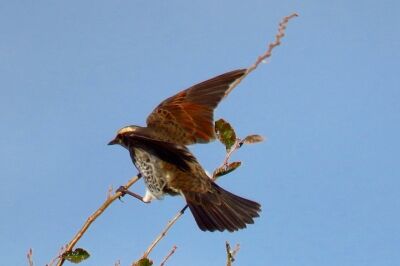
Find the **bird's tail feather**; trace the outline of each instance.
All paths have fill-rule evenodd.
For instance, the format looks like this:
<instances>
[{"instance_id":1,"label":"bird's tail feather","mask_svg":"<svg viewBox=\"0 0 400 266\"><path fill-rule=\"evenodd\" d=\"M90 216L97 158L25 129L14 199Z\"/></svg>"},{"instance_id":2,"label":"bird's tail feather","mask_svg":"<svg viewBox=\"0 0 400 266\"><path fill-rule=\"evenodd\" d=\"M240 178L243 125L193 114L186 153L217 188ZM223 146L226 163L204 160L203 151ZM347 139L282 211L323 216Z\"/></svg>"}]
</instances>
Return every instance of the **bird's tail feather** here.
<instances>
[{"instance_id":1,"label":"bird's tail feather","mask_svg":"<svg viewBox=\"0 0 400 266\"><path fill-rule=\"evenodd\" d=\"M246 227L246 224L253 224L254 222L253 218L258 217L261 210L261 207L259 203L243 198L233 194L221 188L217 184L213 183L213 191L206 193L196 193L194 192L184 193L188 205L200 229L204 231L216 231L214 230L222 231L227 230L232 232Z\"/></svg>"}]
</instances>

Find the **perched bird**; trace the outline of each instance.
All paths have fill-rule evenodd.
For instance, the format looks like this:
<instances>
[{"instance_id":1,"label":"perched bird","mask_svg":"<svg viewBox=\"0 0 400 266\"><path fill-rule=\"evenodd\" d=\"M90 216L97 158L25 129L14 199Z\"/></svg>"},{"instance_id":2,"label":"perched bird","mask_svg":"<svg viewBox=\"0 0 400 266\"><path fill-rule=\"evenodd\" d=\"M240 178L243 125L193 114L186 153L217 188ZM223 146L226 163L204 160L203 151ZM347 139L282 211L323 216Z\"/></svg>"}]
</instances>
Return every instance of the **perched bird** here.
<instances>
[{"instance_id":1,"label":"perched bird","mask_svg":"<svg viewBox=\"0 0 400 266\"><path fill-rule=\"evenodd\" d=\"M207 176L205 171L185 145L209 142L215 138L213 115L214 110L234 81L242 77L245 73L246 69L240 69L223 74L193 86L167 99L157 106L147 119L147 127L133 126L128 126L119 130L116 136L108 145L118 144L129 150L132 161L143 177L147 188L143 201L148 203L153 199L162 199L165 194L172 195L183 195L200 229L204 231L227 230L232 232L246 227L246 224L252 224L254 218L259 216L261 206L256 202L237 196L223 189Z\"/></svg>"}]
</instances>

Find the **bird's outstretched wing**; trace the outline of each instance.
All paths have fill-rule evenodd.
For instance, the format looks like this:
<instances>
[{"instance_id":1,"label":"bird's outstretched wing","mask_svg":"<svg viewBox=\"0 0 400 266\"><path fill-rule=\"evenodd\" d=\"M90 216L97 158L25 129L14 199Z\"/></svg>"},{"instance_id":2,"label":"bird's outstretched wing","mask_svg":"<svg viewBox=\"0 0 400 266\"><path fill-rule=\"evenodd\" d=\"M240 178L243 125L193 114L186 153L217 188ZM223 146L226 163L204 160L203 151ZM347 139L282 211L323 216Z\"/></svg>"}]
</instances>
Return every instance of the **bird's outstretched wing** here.
<instances>
[{"instance_id":1,"label":"bird's outstretched wing","mask_svg":"<svg viewBox=\"0 0 400 266\"><path fill-rule=\"evenodd\" d=\"M164 141L185 145L197 143L205 143L209 142L215 138L213 115L214 110L222 99L232 83L236 80L242 77L245 73L247 69L239 69L215 77L195 85L165 100L154 109L147 119L147 126L157 131Z\"/></svg>"}]
</instances>

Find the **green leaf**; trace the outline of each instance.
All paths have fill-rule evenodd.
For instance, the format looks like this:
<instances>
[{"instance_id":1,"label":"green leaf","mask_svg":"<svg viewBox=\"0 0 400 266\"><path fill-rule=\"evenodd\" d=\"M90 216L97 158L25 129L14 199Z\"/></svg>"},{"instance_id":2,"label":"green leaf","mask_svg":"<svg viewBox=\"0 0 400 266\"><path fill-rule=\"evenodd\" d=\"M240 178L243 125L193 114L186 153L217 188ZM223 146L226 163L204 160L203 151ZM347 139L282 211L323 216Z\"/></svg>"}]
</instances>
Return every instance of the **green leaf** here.
<instances>
[{"instance_id":1,"label":"green leaf","mask_svg":"<svg viewBox=\"0 0 400 266\"><path fill-rule=\"evenodd\" d=\"M227 151L229 151L236 141L236 136L235 132L233 128L229 123L222 119L219 119L219 120L215 122L215 130L217 137L225 146Z\"/></svg>"},{"instance_id":2,"label":"green leaf","mask_svg":"<svg viewBox=\"0 0 400 266\"><path fill-rule=\"evenodd\" d=\"M260 135L250 135L248 136L244 139L242 141L243 144L251 144L261 142L265 139Z\"/></svg>"},{"instance_id":3,"label":"green leaf","mask_svg":"<svg viewBox=\"0 0 400 266\"><path fill-rule=\"evenodd\" d=\"M134 263L134 266L149 266L153 265L153 262L147 258L141 258L140 260Z\"/></svg>"},{"instance_id":4,"label":"green leaf","mask_svg":"<svg viewBox=\"0 0 400 266\"><path fill-rule=\"evenodd\" d=\"M214 172L214 176L215 178L228 174L238 168L241 164L241 162L237 161L238 162L233 162L229 164L226 168L219 168Z\"/></svg>"},{"instance_id":5,"label":"green leaf","mask_svg":"<svg viewBox=\"0 0 400 266\"><path fill-rule=\"evenodd\" d=\"M65 252L62 256L64 259L76 264L81 262L84 260L88 259L90 256L90 254L85 250L81 248L77 248L76 250L70 251Z\"/></svg>"}]
</instances>

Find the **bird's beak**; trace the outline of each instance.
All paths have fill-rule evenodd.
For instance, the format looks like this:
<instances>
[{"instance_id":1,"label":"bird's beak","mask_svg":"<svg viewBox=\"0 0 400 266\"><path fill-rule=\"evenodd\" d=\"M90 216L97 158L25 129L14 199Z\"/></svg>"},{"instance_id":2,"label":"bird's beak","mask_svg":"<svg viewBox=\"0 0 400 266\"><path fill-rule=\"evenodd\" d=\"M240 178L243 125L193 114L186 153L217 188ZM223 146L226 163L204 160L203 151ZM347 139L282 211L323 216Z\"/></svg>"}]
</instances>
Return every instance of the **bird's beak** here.
<instances>
[{"instance_id":1,"label":"bird's beak","mask_svg":"<svg viewBox=\"0 0 400 266\"><path fill-rule=\"evenodd\" d=\"M114 139L108 143L108 145L112 145L119 144L119 142L117 138Z\"/></svg>"}]
</instances>

